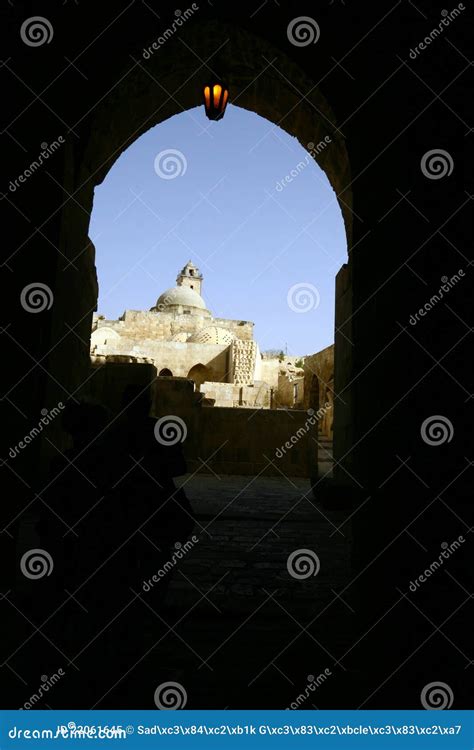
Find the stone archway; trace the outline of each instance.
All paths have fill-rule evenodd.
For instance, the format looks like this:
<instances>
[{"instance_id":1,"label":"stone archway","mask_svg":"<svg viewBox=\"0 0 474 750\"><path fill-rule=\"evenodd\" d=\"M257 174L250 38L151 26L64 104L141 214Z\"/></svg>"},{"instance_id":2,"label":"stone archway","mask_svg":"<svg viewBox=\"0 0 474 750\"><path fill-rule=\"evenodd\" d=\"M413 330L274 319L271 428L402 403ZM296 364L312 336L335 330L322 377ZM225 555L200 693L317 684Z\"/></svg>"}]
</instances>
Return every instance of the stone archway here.
<instances>
[{"instance_id":1,"label":"stone archway","mask_svg":"<svg viewBox=\"0 0 474 750\"><path fill-rule=\"evenodd\" d=\"M158 376L163 377L172 377L173 375L172 371L168 368L164 367L166 368L162 368L158 373Z\"/></svg>"},{"instance_id":2,"label":"stone archway","mask_svg":"<svg viewBox=\"0 0 474 750\"><path fill-rule=\"evenodd\" d=\"M87 375L89 353L87 345L90 335L92 312L97 306L98 290L95 265L95 250L88 236L88 230L95 186L101 183L120 154L146 131L179 112L200 105L203 84L208 74L207 64L196 65L196 55L211 67L216 65L225 70L231 93L231 102L258 114L296 137L325 172L335 192L345 224L349 254L352 240L352 197L350 163L345 143L330 105L318 88L289 57L246 30L214 20L183 27L181 38L187 44L171 39L167 42L166 55L154 54L147 59L136 58L131 71L119 81L94 110L87 141L81 150L69 148L69 157L76 198L65 206L63 218L63 238L78 274L69 266L62 268L58 280L59 288L53 312L53 330L62 331L65 307L69 307L71 323L77 333L73 358L78 365L67 374L72 391ZM339 369L338 383L341 389L350 377L352 352L345 336L336 338L336 356L343 364ZM57 367L63 370L64 348L58 348L52 356L62 358ZM347 426L353 421L348 413L335 416ZM345 443L340 443L341 456L350 440L350 429L345 430ZM278 58L278 71L270 62ZM300 91L308 92L302 102ZM317 148L326 141L327 148ZM161 146L157 139L157 152ZM347 265L342 271L347 275Z\"/></svg>"},{"instance_id":3,"label":"stone archway","mask_svg":"<svg viewBox=\"0 0 474 750\"><path fill-rule=\"evenodd\" d=\"M197 390L200 390L201 385L205 382L211 379L211 374L209 370L206 366L201 363L199 363L190 368L187 377L194 381Z\"/></svg>"}]
</instances>

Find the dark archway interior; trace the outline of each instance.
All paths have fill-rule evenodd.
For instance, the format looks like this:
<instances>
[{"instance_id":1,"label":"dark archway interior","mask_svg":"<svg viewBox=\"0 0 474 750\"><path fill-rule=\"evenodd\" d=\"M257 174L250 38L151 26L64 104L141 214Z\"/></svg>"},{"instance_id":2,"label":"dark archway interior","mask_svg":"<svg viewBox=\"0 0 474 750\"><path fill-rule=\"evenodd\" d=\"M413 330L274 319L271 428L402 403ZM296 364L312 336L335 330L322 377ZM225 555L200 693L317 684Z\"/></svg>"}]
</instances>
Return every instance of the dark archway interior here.
<instances>
[{"instance_id":1,"label":"dark archway interior","mask_svg":"<svg viewBox=\"0 0 474 750\"><path fill-rule=\"evenodd\" d=\"M209 379L210 375L208 368L202 364L198 364L193 366L190 370L188 374L188 378L194 381L198 389L205 381Z\"/></svg>"},{"instance_id":2,"label":"dark archway interior","mask_svg":"<svg viewBox=\"0 0 474 750\"><path fill-rule=\"evenodd\" d=\"M9 176L21 175L43 142L64 141L47 164L6 194L8 246L4 265L9 306L3 341L7 380L2 402L6 431L3 520L7 596L2 601L6 631L3 676L12 708L23 705L42 675L66 670L61 687L48 695L53 707L152 708L156 686L172 679L186 687L189 708L286 708L304 688L308 674L331 673L305 708L419 708L422 687L437 679L451 687L457 708L467 708L466 669L469 664L468 612L472 605L465 565L471 541L468 504L472 467L466 457L468 385L465 369L472 348L467 285L470 269L465 250L472 197L464 191L462 175L469 138L465 22L456 18L440 39L413 60L409 53L440 19L432 4L422 3L421 15L411 4L363 8L337 3L316 3L311 9L321 31L317 44L293 45L286 34L291 20L308 12L297 3L265 3L251 15L235 7L202 7L147 59L142 53L176 17L160 3L160 18L144 4L119 3L112 9L84 2L49 12L55 42L37 48L22 43L18 30L28 12L26 2L5 9L4 163ZM127 434L129 450L123 472L134 469L148 449L126 420L148 412L135 384L130 384L122 422L91 437L86 426L99 418L90 405L87 420L78 419L73 407L84 382L91 374L89 356L91 321L98 297L93 247L87 236L95 186L101 182L120 153L143 132L171 115L199 104L202 82L215 66L225 70L234 100L296 136L303 145L331 136L332 146L317 156L339 199L347 231L349 258L336 277L335 466L333 482L296 482L282 495L278 484L248 481L219 489L219 475L195 490L201 499L194 529L188 529L189 508L182 500L183 559L193 562L166 611L163 590L152 577L168 562L159 554L149 512L125 540L109 520L141 486L124 482L116 503L100 504L97 517L74 506L66 518L55 503L73 474L77 496L91 497L97 462L61 465L69 446L65 424L111 459L111 473L124 453L119 437ZM53 548L57 565L39 581L21 572L26 551ZM292 552L303 549L316 552L321 568L314 580L298 580L286 568ZM447 152L454 167L450 176L432 180L421 167L424 155L437 148ZM60 561L76 559L85 537L92 570L71 592L66 583L77 574ZM46 287L46 304L36 315L24 305L24 289L38 282ZM464 540L422 584L412 584L460 536ZM461 280L449 286L449 300L433 304L433 293L462 269ZM446 438L427 437L428 422L441 416ZM123 571L142 558L136 570L135 586L121 584ZM15 450L47 412L47 428ZM170 472L183 477L178 457L172 456ZM251 432L252 445L258 446L258 414ZM410 322L430 299L430 313ZM238 440L228 450L244 450ZM246 581L234 572L245 567ZM57 418L67 404L67 419Z\"/></svg>"}]
</instances>

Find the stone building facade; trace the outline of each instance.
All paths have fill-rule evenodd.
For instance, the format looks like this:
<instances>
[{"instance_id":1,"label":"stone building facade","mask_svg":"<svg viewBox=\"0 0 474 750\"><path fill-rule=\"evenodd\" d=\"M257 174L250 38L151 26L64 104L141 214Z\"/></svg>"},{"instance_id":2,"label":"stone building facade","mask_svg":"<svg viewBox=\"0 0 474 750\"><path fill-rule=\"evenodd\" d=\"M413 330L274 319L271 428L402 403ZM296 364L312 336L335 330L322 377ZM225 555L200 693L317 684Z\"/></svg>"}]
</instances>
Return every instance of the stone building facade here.
<instances>
[{"instance_id":1,"label":"stone building facade","mask_svg":"<svg viewBox=\"0 0 474 750\"><path fill-rule=\"evenodd\" d=\"M304 363L304 398L303 402L306 409L312 408L316 411L321 410L320 431L328 438L333 439L334 405L334 345L330 345L319 352L306 357Z\"/></svg>"},{"instance_id":2,"label":"stone building facade","mask_svg":"<svg viewBox=\"0 0 474 750\"><path fill-rule=\"evenodd\" d=\"M203 384L232 384L237 387L254 387L260 376L260 356L258 345L253 338L253 322L217 318L208 310L201 294L203 278L198 268L190 260L177 276L176 285L163 292L149 311L126 310L118 320L108 320L99 314L94 316L91 340L91 357L96 358L121 355L148 361L156 367L159 376L187 377L194 381L197 390L202 390ZM231 387L215 393L217 401L225 400L231 407L239 397Z\"/></svg>"},{"instance_id":3,"label":"stone building facade","mask_svg":"<svg viewBox=\"0 0 474 750\"><path fill-rule=\"evenodd\" d=\"M155 367L160 377L190 378L209 403L225 407L248 407L297 409L308 408L311 383L297 356L262 356L253 335L254 322L214 317L202 297L203 275L190 260L178 274L175 286L164 291L149 311L126 310L118 320L108 320L100 315L94 315L91 339L91 356L94 365L113 361L149 363ZM311 368L314 359L316 369L320 367L319 360L325 351L306 359ZM325 430L329 433L329 416L325 423Z\"/></svg>"}]
</instances>

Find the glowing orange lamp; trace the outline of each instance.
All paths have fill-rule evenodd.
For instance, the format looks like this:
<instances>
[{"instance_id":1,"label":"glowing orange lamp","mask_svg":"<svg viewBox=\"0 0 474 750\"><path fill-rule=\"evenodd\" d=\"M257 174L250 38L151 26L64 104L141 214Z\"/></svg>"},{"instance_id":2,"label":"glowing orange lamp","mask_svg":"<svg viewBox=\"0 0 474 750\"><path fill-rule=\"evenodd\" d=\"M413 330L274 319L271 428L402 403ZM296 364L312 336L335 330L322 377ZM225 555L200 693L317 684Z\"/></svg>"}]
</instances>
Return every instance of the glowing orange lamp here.
<instances>
[{"instance_id":1,"label":"glowing orange lamp","mask_svg":"<svg viewBox=\"0 0 474 750\"><path fill-rule=\"evenodd\" d=\"M219 120L224 116L229 94L228 88L224 82L216 79L206 84L203 91L204 95L204 104L207 117L211 120Z\"/></svg>"}]
</instances>

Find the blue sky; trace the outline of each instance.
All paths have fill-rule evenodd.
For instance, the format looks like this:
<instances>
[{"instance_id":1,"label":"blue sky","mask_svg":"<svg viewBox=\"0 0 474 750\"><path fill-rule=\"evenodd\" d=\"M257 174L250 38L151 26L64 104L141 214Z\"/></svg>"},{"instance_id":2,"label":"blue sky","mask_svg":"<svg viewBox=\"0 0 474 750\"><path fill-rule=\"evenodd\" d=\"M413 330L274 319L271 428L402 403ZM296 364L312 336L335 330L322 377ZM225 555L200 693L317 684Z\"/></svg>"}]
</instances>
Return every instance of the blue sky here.
<instances>
[{"instance_id":1,"label":"blue sky","mask_svg":"<svg viewBox=\"0 0 474 750\"><path fill-rule=\"evenodd\" d=\"M118 318L125 309L148 310L163 291L174 285L177 273L190 258L204 274L203 295L208 307L216 317L255 321L255 336L262 350L287 348L289 354L302 355L316 352L334 341L334 297L335 275L347 257L347 245L341 212L332 189L324 173L295 138L262 117L230 104L222 121L208 122L201 107L175 116L148 131L122 154L95 193L90 232L95 247L99 282L99 312L109 318ZM284 186L276 186L301 162L305 163Z\"/></svg>"}]
</instances>

